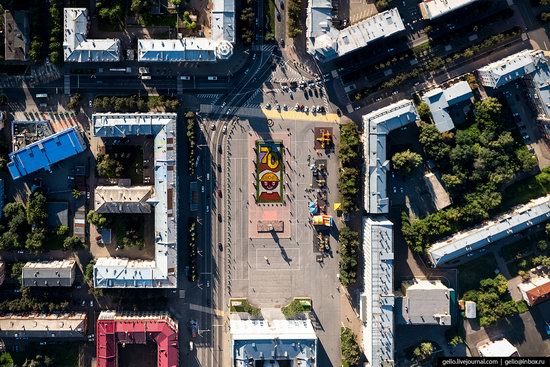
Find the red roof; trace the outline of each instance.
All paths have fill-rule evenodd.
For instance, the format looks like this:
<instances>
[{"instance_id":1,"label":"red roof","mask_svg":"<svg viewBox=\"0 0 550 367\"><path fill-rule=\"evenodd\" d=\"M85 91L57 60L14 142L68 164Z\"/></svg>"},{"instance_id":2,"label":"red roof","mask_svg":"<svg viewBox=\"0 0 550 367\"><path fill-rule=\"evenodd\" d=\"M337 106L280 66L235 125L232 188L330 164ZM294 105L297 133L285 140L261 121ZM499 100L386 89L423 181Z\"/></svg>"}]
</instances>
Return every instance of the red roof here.
<instances>
[{"instance_id":1,"label":"red roof","mask_svg":"<svg viewBox=\"0 0 550 367\"><path fill-rule=\"evenodd\" d=\"M550 298L550 282L547 282L526 292L529 302L528 302L530 306L532 306L536 304L544 301Z\"/></svg>"},{"instance_id":2,"label":"red roof","mask_svg":"<svg viewBox=\"0 0 550 367\"><path fill-rule=\"evenodd\" d=\"M102 318L97 321L96 351L97 355L97 367L117 367L117 344L121 342L132 344L144 344L148 341L154 341L157 345L157 367L178 367L179 354L178 347L178 332L176 324L170 318L164 318L152 319L148 318L140 319L133 316L126 319L122 317L117 317L117 319L106 319Z\"/></svg>"}]
</instances>

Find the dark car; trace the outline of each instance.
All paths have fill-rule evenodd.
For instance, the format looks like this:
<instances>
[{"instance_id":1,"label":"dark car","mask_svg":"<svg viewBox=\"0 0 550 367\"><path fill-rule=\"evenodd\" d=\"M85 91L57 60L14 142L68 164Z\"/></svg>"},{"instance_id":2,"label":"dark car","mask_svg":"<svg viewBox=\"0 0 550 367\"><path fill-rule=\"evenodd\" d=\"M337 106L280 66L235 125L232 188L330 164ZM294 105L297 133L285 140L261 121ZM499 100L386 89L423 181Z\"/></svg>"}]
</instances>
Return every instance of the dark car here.
<instances>
[{"instance_id":1,"label":"dark car","mask_svg":"<svg viewBox=\"0 0 550 367\"><path fill-rule=\"evenodd\" d=\"M222 216L219 212L218 214L218 221L221 222L222 222Z\"/></svg>"},{"instance_id":2,"label":"dark car","mask_svg":"<svg viewBox=\"0 0 550 367\"><path fill-rule=\"evenodd\" d=\"M221 154L222 152L222 145L220 144L218 144L217 147L218 152Z\"/></svg>"},{"instance_id":3,"label":"dark car","mask_svg":"<svg viewBox=\"0 0 550 367\"><path fill-rule=\"evenodd\" d=\"M283 9L284 9L284 0L280 0L280 8Z\"/></svg>"},{"instance_id":4,"label":"dark car","mask_svg":"<svg viewBox=\"0 0 550 367\"><path fill-rule=\"evenodd\" d=\"M219 251L223 251L223 246L221 242L219 244L218 242L218 247Z\"/></svg>"},{"instance_id":5,"label":"dark car","mask_svg":"<svg viewBox=\"0 0 550 367\"><path fill-rule=\"evenodd\" d=\"M281 14L279 10L277 8L276 14L277 20L280 21L281 21Z\"/></svg>"}]
</instances>

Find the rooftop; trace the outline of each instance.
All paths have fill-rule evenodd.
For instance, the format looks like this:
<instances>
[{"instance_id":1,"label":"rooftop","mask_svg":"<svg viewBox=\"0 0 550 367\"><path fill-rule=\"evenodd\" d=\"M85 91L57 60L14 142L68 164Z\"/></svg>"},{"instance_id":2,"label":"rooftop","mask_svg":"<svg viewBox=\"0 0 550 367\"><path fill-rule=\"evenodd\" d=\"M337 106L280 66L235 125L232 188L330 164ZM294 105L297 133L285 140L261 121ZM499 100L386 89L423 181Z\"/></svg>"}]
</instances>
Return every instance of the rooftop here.
<instances>
[{"instance_id":1,"label":"rooftop","mask_svg":"<svg viewBox=\"0 0 550 367\"><path fill-rule=\"evenodd\" d=\"M391 131L404 126L410 123L415 123L418 117L414 104L411 100L402 100L388 106L363 116L364 130L363 134L364 156L368 170L365 179L365 209L367 213L376 214L389 213L389 200L387 196L387 186L386 175L390 168L390 163L386 156L386 137Z\"/></svg>"},{"instance_id":2,"label":"rooftop","mask_svg":"<svg viewBox=\"0 0 550 367\"><path fill-rule=\"evenodd\" d=\"M12 120L12 148L14 152L32 143L40 140L54 133L49 121L43 120L28 121L18 120Z\"/></svg>"},{"instance_id":3,"label":"rooftop","mask_svg":"<svg viewBox=\"0 0 550 367\"><path fill-rule=\"evenodd\" d=\"M107 204L111 199L118 203L122 200L132 200L140 198L133 206L123 205L127 210L144 209L148 206L154 208L155 238L155 261L132 260L121 258L98 258L94 268L94 283L96 287L137 287L176 287L177 239L176 130L177 113L130 113L126 114L107 113L92 115L93 131L96 137L121 137L139 135L154 135L154 188L139 186L130 188L121 186L101 187L99 192L105 194L99 200L100 208L107 210L119 210L122 206Z\"/></svg>"},{"instance_id":4,"label":"rooftop","mask_svg":"<svg viewBox=\"0 0 550 367\"><path fill-rule=\"evenodd\" d=\"M96 361L98 367L116 367L118 362L117 358L118 344L145 344L148 342L153 342L157 344L157 367L177 367L179 362L178 339L178 327L176 322L166 312L144 313L139 312L131 313L120 313L112 311L102 311L98 317L96 331Z\"/></svg>"},{"instance_id":5,"label":"rooftop","mask_svg":"<svg viewBox=\"0 0 550 367\"><path fill-rule=\"evenodd\" d=\"M94 199L95 203L94 210L98 213L134 213L138 214L145 213L151 213L151 204L147 201L153 197L154 197L154 188L151 186L133 186L129 187L113 186L96 186L94 194Z\"/></svg>"},{"instance_id":6,"label":"rooftop","mask_svg":"<svg viewBox=\"0 0 550 367\"><path fill-rule=\"evenodd\" d=\"M530 273L531 276L529 280L518 284L518 287L521 293L524 300L531 306L544 301L550 298L550 277L548 273L541 268L539 269L532 269Z\"/></svg>"},{"instance_id":7,"label":"rooftop","mask_svg":"<svg viewBox=\"0 0 550 367\"><path fill-rule=\"evenodd\" d=\"M438 87L424 94L422 99L428 106L432 115L435 125L440 132L445 132L454 129L454 123L448 111L449 107L460 102L466 101L473 97L473 93L467 81L461 81L445 89Z\"/></svg>"},{"instance_id":8,"label":"rooftop","mask_svg":"<svg viewBox=\"0 0 550 367\"><path fill-rule=\"evenodd\" d=\"M11 175L14 180L43 169L47 170L51 172L51 166L74 155L81 153L86 149L86 145L79 132L74 126L70 128L46 137L9 154L10 161L7 166Z\"/></svg>"},{"instance_id":9,"label":"rooftop","mask_svg":"<svg viewBox=\"0 0 550 367\"><path fill-rule=\"evenodd\" d=\"M397 323L402 324L415 324L413 325L426 324L451 325L452 321L450 311L451 293L453 290L446 287L438 280L415 279L403 282L401 288L404 296L400 299L401 307L400 312L396 312Z\"/></svg>"},{"instance_id":10,"label":"rooftop","mask_svg":"<svg viewBox=\"0 0 550 367\"><path fill-rule=\"evenodd\" d=\"M233 355L235 366L240 367L248 366L251 360L260 361L267 359L276 359L280 361L284 360L289 362L289 367L296 367L300 366L309 367L316 366L315 362L317 350L317 337L310 320L274 320L270 322L263 320L241 320L231 319L230 328L233 346Z\"/></svg>"},{"instance_id":11,"label":"rooftop","mask_svg":"<svg viewBox=\"0 0 550 367\"><path fill-rule=\"evenodd\" d=\"M55 260L57 261L45 262L27 262L22 269L22 285L26 287L33 286L41 286L45 287L50 286L60 286L69 287L73 285L75 268L76 264L74 260Z\"/></svg>"},{"instance_id":12,"label":"rooftop","mask_svg":"<svg viewBox=\"0 0 550 367\"><path fill-rule=\"evenodd\" d=\"M11 338L82 338L86 336L86 313L60 314L37 314L18 315L10 314L0 316L0 337Z\"/></svg>"},{"instance_id":13,"label":"rooftop","mask_svg":"<svg viewBox=\"0 0 550 367\"><path fill-rule=\"evenodd\" d=\"M478 69L478 73L484 86L488 86L494 88L498 88L510 82L521 78L536 71L541 64L547 64L543 51L535 51L527 49L517 53L496 61Z\"/></svg>"},{"instance_id":14,"label":"rooftop","mask_svg":"<svg viewBox=\"0 0 550 367\"><path fill-rule=\"evenodd\" d=\"M339 57L366 46L376 40L390 36L405 29L404 25L397 9L395 8L377 14L356 24L343 29L339 31L332 24L331 18L332 6L330 0L310 0L308 4L306 26L306 32L308 52L323 62Z\"/></svg>"},{"instance_id":15,"label":"rooftop","mask_svg":"<svg viewBox=\"0 0 550 367\"><path fill-rule=\"evenodd\" d=\"M419 4L422 15L424 19L433 19L441 16L451 12L465 6L478 1L479 0L425 0Z\"/></svg>"},{"instance_id":16,"label":"rooftop","mask_svg":"<svg viewBox=\"0 0 550 367\"><path fill-rule=\"evenodd\" d=\"M550 219L550 194L531 201L527 204L517 207L510 211L500 215L485 222L481 225L458 233L442 241L433 244L428 250L428 254L434 267L440 265L482 248L487 245L522 231L533 226L546 221Z\"/></svg>"},{"instance_id":17,"label":"rooftop","mask_svg":"<svg viewBox=\"0 0 550 367\"><path fill-rule=\"evenodd\" d=\"M508 340L503 338L499 340L494 341L490 341L483 345L478 347L479 352L482 357L504 357L519 356L517 350Z\"/></svg>"},{"instance_id":18,"label":"rooftop","mask_svg":"<svg viewBox=\"0 0 550 367\"><path fill-rule=\"evenodd\" d=\"M23 11L16 11L12 13L7 9L4 13L5 43L5 60L11 60L24 61L28 60L29 34L29 27L27 13Z\"/></svg>"},{"instance_id":19,"label":"rooftop","mask_svg":"<svg viewBox=\"0 0 550 367\"><path fill-rule=\"evenodd\" d=\"M64 54L64 60L67 62L115 62L120 60L120 39L87 39L88 27L88 10L85 8L64 8L64 40L63 44Z\"/></svg>"},{"instance_id":20,"label":"rooftop","mask_svg":"<svg viewBox=\"0 0 550 367\"><path fill-rule=\"evenodd\" d=\"M155 39L142 39L138 40L138 60L152 62L183 62L187 61L196 62L203 62L201 61L213 62L222 59L227 59L231 57L233 53L233 45L235 41L235 0L214 0L212 3L211 20L212 38L189 37L178 39L169 40Z\"/></svg>"},{"instance_id":21,"label":"rooftop","mask_svg":"<svg viewBox=\"0 0 550 367\"><path fill-rule=\"evenodd\" d=\"M363 349L371 366L378 366L393 365L394 361L394 305L395 299L393 291L394 256L393 241L393 223L384 217L377 216L363 218L363 251L365 258L363 273L364 277L363 281L364 287L360 304L360 315L363 322Z\"/></svg>"}]
</instances>

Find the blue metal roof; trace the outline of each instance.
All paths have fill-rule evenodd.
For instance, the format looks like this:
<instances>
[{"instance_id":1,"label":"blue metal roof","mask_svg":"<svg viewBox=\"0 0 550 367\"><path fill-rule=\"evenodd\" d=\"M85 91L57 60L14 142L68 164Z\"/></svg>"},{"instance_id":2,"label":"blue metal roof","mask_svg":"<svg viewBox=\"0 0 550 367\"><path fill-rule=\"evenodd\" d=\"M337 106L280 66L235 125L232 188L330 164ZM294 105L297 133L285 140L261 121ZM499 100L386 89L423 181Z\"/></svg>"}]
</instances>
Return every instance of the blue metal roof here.
<instances>
[{"instance_id":1,"label":"blue metal roof","mask_svg":"<svg viewBox=\"0 0 550 367\"><path fill-rule=\"evenodd\" d=\"M84 151L86 146L76 127L72 127L63 131L54 134L14 152L9 155L11 161L8 164L8 169L13 179L17 179L42 169L51 170L51 165L61 161Z\"/></svg>"}]
</instances>

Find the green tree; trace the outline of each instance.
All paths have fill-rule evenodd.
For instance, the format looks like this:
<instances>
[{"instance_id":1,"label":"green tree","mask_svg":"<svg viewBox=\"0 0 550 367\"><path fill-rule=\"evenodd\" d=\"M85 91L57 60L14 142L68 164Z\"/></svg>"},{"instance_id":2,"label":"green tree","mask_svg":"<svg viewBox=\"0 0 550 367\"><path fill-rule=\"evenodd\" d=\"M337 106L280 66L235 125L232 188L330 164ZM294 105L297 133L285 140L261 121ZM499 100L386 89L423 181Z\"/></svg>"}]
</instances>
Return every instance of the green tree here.
<instances>
[{"instance_id":1,"label":"green tree","mask_svg":"<svg viewBox=\"0 0 550 367\"><path fill-rule=\"evenodd\" d=\"M30 232L28 236L27 237L25 244L25 248L32 252L37 253L41 251L44 244L45 236L46 238L45 232L46 232L44 228L39 228L41 229L36 229Z\"/></svg>"},{"instance_id":2,"label":"green tree","mask_svg":"<svg viewBox=\"0 0 550 367\"><path fill-rule=\"evenodd\" d=\"M83 244L80 238L76 236L69 236L64 239L63 244L63 248L66 250L76 249L80 248Z\"/></svg>"},{"instance_id":3,"label":"green tree","mask_svg":"<svg viewBox=\"0 0 550 367\"><path fill-rule=\"evenodd\" d=\"M421 102L417 107L417 111L420 118L420 119L426 123L429 123L431 120L431 112L429 107L425 102Z\"/></svg>"},{"instance_id":4,"label":"green tree","mask_svg":"<svg viewBox=\"0 0 550 367\"><path fill-rule=\"evenodd\" d=\"M438 131L434 124L422 123L419 126L420 132L419 137L419 141L428 157L437 161L441 161L445 159L448 159L451 148L445 141L442 134Z\"/></svg>"},{"instance_id":5,"label":"green tree","mask_svg":"<svg viewBox=\"0 0 550 367\"><path fill-rule=\"evenodd\" d=\"M89 282L93 281L93 274L94 270L95 262L96 261L92 260L86 265L85 270L83 275L84 277L84 281L87 283L91 283Z\"/></svg>"},{"instance_id":6,"label":"green tree","mask_svg":"<svg viewBox=\"0 0 550 367\"><path fill-rule=\"evenodd\" d=\"M47 217L46 198L41 191L35 191L30 197L27 206L26 211L27 221L32 228L44 228Z\"/></svg>"},{"instance_id":7,"label":"green tree","mask_svg":"<svg viewBox=\"0 0 550 367\"><path fill-rule=\"evenodd\" d=\"M360 137L359 131L355 123L351 122L352 123L340 124L340 144L339 157L340 161L343 166L348 166L356 164L359 157L359 147L361 146Z\"/></svg>"},{"instance_id":8,"label":"green tree","mask_svg":"<svg viewBox=\"0 0 550 367\"><path fill-rule=\"evenodd\" d=\"M107 224L108 223L107 218L103 215L92 210L88 212L87 217L87 221L92 224L99 228L104 228Z\"/></svg>"},{"instance_id":9,"label":"green tree","mask_svg":"<svg viewBox=\"0 0 550 367\"><path fill-rule=\"evenodd\" d=\"M65 237L68 235L69 231L70 230L68 226L62 225L58 227L57 226L55 234L60 237Z\"/></svg>"},{"instance_id":10,"label":"green tree","mask_svg":"<svg viewBox=\"0 0 550 367\"><path fill-rule=\"evenodd\" d=\"M388 0L376 0L375 5L377 9L379 12L382 11L389 9L389 7L390 5Z\"/></svg>"},{"instance_id":11,"label":"green tree","mask_svg":"<svg viewBox=\"0 0 550 367\"><path fill-rule=\"evenodd\" d=\"M112 158L107 154L98 154L96 160L97 164L96 166L99 177L112 178L119 178L121 175L124 169L121 163L117 160Z\"/></svg>"},{"instance_id":12,"label":"green tree","mask_svg":"<svg viewBox=\"0 0 550 367\"><path fill-rule=\"evenodd\" d=\"M147 0L132 0L131 2L130 9L133 13L138 14L143 14L143 13L148 11L151 5L149 1Z\"/></svg>"},{"instance_id":13,"label":"green tree","mask_svg":"<svg viewBox=\"0 0 550 367\"><path fill-rule=\"evenodd\" d=\"M15 367L14 361L10 353L8 352L2 352L2 354L0 354L0 366L3 367Z\"/></svg>"},{"instance_id":14,"label":"green tree","mask_svg":"<svg viewBox=\"0 0 550 367\"><path fill-rule=\"evenodd\" d=\"M540 252L545 252L548 248L548 241L544 240L539 240L537 244L537 250Z\"/></svg>"},{"instance_id":15,"label":"green tree","mask_svg":"<svg viewBox=\"0 0 550 367\"><path fill-rule=\"evenodd\" d=\"M341 199L341 208L343 212L348 212L357 210L357 196L359 192L360 187L359 178L359 171L355 168L342 168L339 172L339 178L338 185L340 193Z\"/></svg>"},{"instance_id":16,"label":"green tree","mask_svg":"<svg viewBox=\"0 0 550 367\"><path fill-rule=\"evenodd\" d=\"M17 280L21 285L22 281L22 271L25 264L25 262L13 262L11 266L11 270L10 275L12 279Z\"/></svg>"},{"instance_id":17,"label":"green tree","mask_svg":"<svg viewBox=\"0 0 550 367\"><path fill-rule=\"evenodd\" d=\"M340 335L341 343L341 349L342 363L349 366L355 366L359 364L361 356L361 352L359 344L357 342L356 336L351 329L342 326Z\"/></svg>"},{"instance_id":18,"label":"green tree","mask_svg":"<svg viewBox=\"0 0 550 367\"><path fill-rule=\"evenodd\" d=\"M407 149L407 150L400 152L395 153L392 158L392 164L394 168L404 174L408 174L414 169L421 165L422 161L422 157L418 154Z\"/></svg>"},{"instance_id":19,"label":"green tree","mask_svg":"<svg viewBox=\"0 0 550 367\"><path fill-rule=\"evenodd\" d=\"M533 264L536 266L541 266L550 267L550 256L537 256L532 259Z\"/></svg>"},{"instance_id":20,"label":"green tree","mask_svg":"<svg viewBox=\"0 0 550 367\"><path fill-rule=\"evenodd\" d=\"M347 227L343 227L340 232L338 241L340 248L339 279L343 286L348 286L356 281L357 275L358 255L360 243L359 238L359 233Z\"/></svg>"},{"instance_id":21,"label":"green tree","mask_svg":"<svg viewBox=\"0 0 550 367\"><path fill-rule=\"evenodd\" d=\"M416 358L421 361L425 361L431 357L434 351L434 347L433 347L432 343L427 342L423 342L418 347L414 349L413 353L415 357Z\"/></svg>"}]
</instances>

